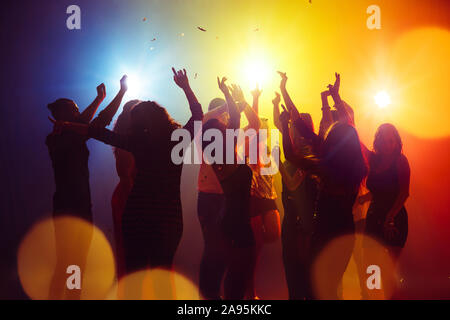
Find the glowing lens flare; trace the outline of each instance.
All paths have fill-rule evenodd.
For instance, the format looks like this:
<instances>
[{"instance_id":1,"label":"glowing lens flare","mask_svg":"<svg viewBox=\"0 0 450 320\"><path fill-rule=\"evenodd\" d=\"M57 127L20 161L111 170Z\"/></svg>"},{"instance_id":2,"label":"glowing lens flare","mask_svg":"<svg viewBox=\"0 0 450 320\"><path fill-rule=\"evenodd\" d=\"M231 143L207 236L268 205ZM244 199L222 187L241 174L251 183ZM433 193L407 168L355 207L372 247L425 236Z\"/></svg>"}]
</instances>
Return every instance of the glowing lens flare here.
<instances>
[{"instance_id":1,"label":"glowing lens flare","mask_svg":"<svg viewBox=\"0 0 450 320\"><path fill-rule=\"evenodd\" d=\"M259 59L260 60L253 60L249 62L246 66L245 71L247 80L249 83L250 88L255 88L257 84L261 87L262 85L266 84L271 74L271 73L267 65L263 60Z\"/></svg>"},{"instance_id":2,"label":"glowing lens flare","mask_svg":"<svg viewBox=\"0 0 450 320\"><path fill-rule=\"evenodd\" d=\"M139 77L134 74L128 74L127 72L127 86L128 84L127 96L133 99L138 98L141 93L141 82L139 78Z\"/></svg>"},{"instance_id":3,"label":"glowing lens flare","mask_svg":"<svg viewBox=\"0 0 450 320\"><path fill-rule=\"evenodd\" d=\"M389 105L391 104L391 99L389 95L386 91L381 91L377 93L374 98L375 99L375 103L377 104L379 108L385 108Z\"/></svg>"}]
</instances>

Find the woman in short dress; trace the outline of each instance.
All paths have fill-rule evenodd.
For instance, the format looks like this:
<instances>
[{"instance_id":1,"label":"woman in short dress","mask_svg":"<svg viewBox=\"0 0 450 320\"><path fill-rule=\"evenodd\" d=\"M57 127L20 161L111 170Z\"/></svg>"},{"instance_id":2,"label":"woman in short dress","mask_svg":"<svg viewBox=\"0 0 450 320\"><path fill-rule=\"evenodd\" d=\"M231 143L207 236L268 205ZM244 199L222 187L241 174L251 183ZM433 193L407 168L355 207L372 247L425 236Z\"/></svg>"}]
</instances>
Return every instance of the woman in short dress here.
<instances>
[{"instance_id":1,"label":"woman in short dress","mask_svg":"<svg viewBox=\"0 0 450 320\"><path fill-rule=\"evenodd\" d=\"M370 201L369 207L366 219L365 235L378 242L386 248L393 262L397 261L406 242L408 233L408 216L404 204L409 196L410 174L410 169L408 161L402 150L402 140L396 128L391 124L385 123L377 129L373 145L373 151L365 150L368 156L370 168L367 183L368 192L357 199L360 204ZM382 279L385 289L394 293L397 281L393 272L384 272L390 268L385 268ZM378 264L377 261L367 261L374 258L370 256L372 252L369 238L364 244L366 261L371 264Z\"/></svg>"}]
</instances>

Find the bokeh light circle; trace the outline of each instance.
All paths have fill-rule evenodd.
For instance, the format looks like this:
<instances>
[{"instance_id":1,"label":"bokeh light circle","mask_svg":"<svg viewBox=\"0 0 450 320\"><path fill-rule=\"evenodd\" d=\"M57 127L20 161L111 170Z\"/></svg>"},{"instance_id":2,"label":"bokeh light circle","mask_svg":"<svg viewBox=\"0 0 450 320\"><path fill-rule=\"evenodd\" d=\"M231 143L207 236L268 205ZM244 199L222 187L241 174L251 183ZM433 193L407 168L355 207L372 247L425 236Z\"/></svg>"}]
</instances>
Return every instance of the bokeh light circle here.
<instances>
[{"instance_id":1,"label":"bokeh light circle","mask_svg":"<svg viewBox=\"0 0 450 320\"><path fill-rule=\"evenodd\" d=\"M121 278L111 289L107 297L108 300L201 300L198 288L186 277L176 271L159 268L151 269L138 271L127 275Z\"/></svg>"},{"instance_id":2,"label":"bokeh light circle","mask_svg":"<svg viewBox=\"0 0 450 320\"><path fill-rule=\"evenodd\" d=\"M31 228L22 240L18 252L17 258L18 272L21 284L27 295L32 299L104 299L114 282L115 276L115 264L112 251L109 242L101 231L90 223L79 218L68 216L64 216L53 219L47 219L38 223ZM70 264L80 267L81 290L67 288L66 281L74 273L67 273L67 268Z\"/></svg>"},{"instance_id":3,"label":"bokeh light circle","mask_svg":"<svg viewBox=\"0 0 450 320\"><path fill-rule=\"evenodd\" d=\"M313 262L311 272L312 288L317 299L329 300L334 299L333 294L337 294L340 299L349 300L365 298L376 300L389 299L393 293L393 288L388 280L397 278L394 261L385 247L377 241L368 236L361 234L341 236L330 241L317 256ZM353 251L352 256L342 277L340 285L337 291L330 295L330 284L327 276L333 272L342 257L348 254L348 248L353 245ZM380 277L381 289L367 288L367 280L373 273L368 271L368 266L377 265L380 269ZM358 261L355 258L355 250L358 250ZM361 285L366 295L364 297ZM359 259L360 255L363 259Z\"/></svg>"}]
</instances>

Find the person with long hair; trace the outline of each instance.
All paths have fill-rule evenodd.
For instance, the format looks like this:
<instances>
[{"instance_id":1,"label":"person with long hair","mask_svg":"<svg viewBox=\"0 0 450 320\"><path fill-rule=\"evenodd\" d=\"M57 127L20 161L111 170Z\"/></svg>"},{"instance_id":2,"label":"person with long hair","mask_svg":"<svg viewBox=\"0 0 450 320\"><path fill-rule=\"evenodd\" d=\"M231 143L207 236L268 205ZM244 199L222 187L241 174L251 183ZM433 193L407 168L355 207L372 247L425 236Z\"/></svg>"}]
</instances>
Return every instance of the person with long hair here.
<instances>
[{"instance_id":1,"label":"person with long hair","mask_svg":"<svg viewBox=\"0 0 450 320\"><path fill-rule=\"evenodd\" d=\"M348 240L340 244L339 254L325 257L324 264L330 266L325 273L319 275L322 279L321 283L325 283L326 287L321 288L320 298L331 299L337 299L338 286L351 257L354 242L351 237L354 233L354 226L352 210L360 185L367 173L367 169L362 152L359 138L355 128L347 123L340 122L334 123L328 131L323 142L320 147L320 152L311 156L303 155L294 152L289 131L289 123L290 115L286 109L279 118L282 125L283 145L286 158L297 167L315 174L319 179L319 193L316 205L315 216L315 228L312 240L313 259L317 258L319 254L332 240L348 234ZM341 103L339 95L335 87L330 86L330 93L337 103ZM298 128L298 122L294 120L294 126Z\"/></svg>"},{"instance_id":2,"label":"person with long hair","mask_svg":"<svg viewBox=\"0 0 450 320\"><path fill-rule=\"evenodd\" d=\"M405 202L409 196L410 176L410 169L408 161L402 150L403 145L400 135L394 125L386 123L377 128L373 144L373 152L366 149L369 161L369 174L367 180L367 188L369 192L359 197L358 201L361 205L369 200L370 203L366 218L365 235L375 239L387 249L391 259L396 263L406 242L408 233L408 216L405 207ZM395 277L394 271L384 267L382 279L385 291L395 293L399 282ZM376 260L372 261L370 241L363 244L365 260L372 264L377 264Z\"/></svg>"},{"instance_id":3,"label":"person with long hair","mask_svg":"<svg viewBox=\"0 0 450 320\"><path fill-rule=\"evenodd\" d=\"M114 147L113 151L116 163L116 171L119 178L119 182L114 190L111 201L113 224L115 244L115 253L117 272L119 280L125 273L123 246L122 239L122 228L121 224L122 216L127 200L132 188L136 174L136 169L133 156L129 151ZM113 131L119 134L126 134L130 133L131 121L131 112L135 105L141 102L140 100L131 100L124 104L122 112L118 117L114 125Z\"/></svg>"},{"instance_id":4,"label":"person with long hair","mask_svg":"<svg viewBox=\"0 0 450 320\"><path fill-rule=\"evenodd\" d=\"M230 249L229 244L225 236L221 227L221 222L223 217L226 198L212 165L202 161L199 172L198 181L198 200L197 205L199 221L202 231L204 246L203 252L200 264L199 277L199 289L204 299L217 300L221 299L221 286L222 280L227 270L228 261ZM222 98L215 98L210 103L208 107L208 112L204 115L203 122L204 124L211 120L218 120L223 126L227 127L230 119L227 102ZM249 124L247 128L258 129L260 124L257 115L244 99L241 89L235 85L231 85L229 90L240 112L244 112Z\"/></svg>"},{"instance_id":5,"label":"person with long hair","mask_svg":"<svg viewBox=\"0 0 450 320\"><path fill-rule=\"evenodd\" d=\"M269 130L267 119L260 118L260 129L256 132L256 136L250 138L246 147L250 148L250 141L256 142L257 163L248 163L253 172L251 189L250 208L251 223L255 241L255 251L253 255L252 266L252 274L250 278L246 295L247 299L255 300L259 299L255 287L255 274L262 248L267 243L272 243L280 238L280 217L276 202L277 196L274 185L274 176L261 174L262 167L270 167L271 163L263 164L259 149L267 150L268 143L267 139L267 135L259 135L259 130ZM257 87L251 92L253 97L252 109L257 117L259 114L259 98L262 91ZM249 155L247 149L247 157Z\"/></svg>"},{"instance_id":6,"label":"person with long hair","mask_svg":"<svg viewBox=\"0 0 450 320\"><path fill-rule=\"evenodd\" d=\"M224 94L228 109L229 121L225 124L217 119L212 119L203 124L203 130L204 134L211 129L222 134L222 143L215 141L224 152L218 154L216 149L210 150L212 143L203 142L204 156L214 171L219 181L225 197L223 213L221 215L220 226L228 245L226 272L224 282L224 298L228 300L240 300L244 298L250 277L252 273L251 262L254 253L255 241L250 220L250 195L252 176L252 171L246 163L238 163L238 137L232 136L233 141L227 141L228 137L226 133L227 129L240 130L240 111L249 112L250 107L243 101L237 103L238 99L233 98L229 88L225 83L227 79L217 79L219 88ZM228 146L232 146L233 163L226 163L224 157Z\"/></svg>"},{"instance_id":7,"label":"person with long hair","mask_svg":"<svg viewBox=\"0 0 450 320\"><path fill-rule=\"evenodd\" d=\"M310 173L295 166L287 160L283 163L280 163L279 168L282 179L282 200L284 211L284 215L282 223L281 231L282 253L283 263L288 290L290 300L297 300L312 299L310 280L311 239L313 231L313 218L317 194L317 180L315 176ZM300 136L293 126L289 126L290 134L296 144L293 146L295 152L302 154L309 154L309 147L310 143ZM280 96L277 92L273 102L273 117L275 126L282 132L282 127L280 121ZM311 117L304 114L300 114L313 132L313 123Z\"/></svg>"},{"instance_id":8,"label":"person with long hair","mask_svg":"<svg viewBox=\"0 0 450 320\"><path fill-rule=\"evenodd\" d=\"M167 110L154 101L146 101L136 105L131 112L131 125L129 133L121 134L102 128L92 126L75 124L56 124L62 127L62 131L69 130L99 140L112 146L126 150L133 154L136 168L136 176L132 189L125 206L122 219L123 244L124 248L126 273L130 274L145 269L161 268L168 270L164 277L152 277L154 293L158 299L173 299L175 295L172 285L171 272L174 256L180 242L183 228L182 211L180 193L180 183L182 164L175 164L171 159L172 148L178 143L171 140L172 133L181 126L172 119ZM174 81L184 92L187 98L192 115L189 120L183 128L189 131L192 139L194 136L194 121L201 121L203 116L201 106L192 90L185 70L176 71L172 68L174 75ZM125 283L124 293L126 299L142 299L142 286L134 287ZM141 280L145 280L145 275L141 272Z\"/></svg>"},{"instance_id":9,"label":"person with long hair","mask_svg":"<svg viewBox=\"0 0 450 320\"><path fill-rule=\"evenodd\" d=\"M52 133L47 136L46 143L52 163L56 188L53 198L53 218L67 215L82 219L92 224L93 220L89 180L89 170L88 165L89 151L86 144L88 137L79 135L67 131L61 132L55 127ZM121 85L118 93L108 106L98 114L96 118L92 120L100 104L106 96L106 89L104 84L97 86L97 97L81 114L77 105L73 100L62 98L48 105L50 111L54 119L49 118L53 122L71 122L103 128L111 122L121 103L123 97L127 89L126 75L120 81ZM86 263L87 256L91 241L90 236L83 237L78 243L68 244L65 236L55 223L56 267L50 286L49 293L49 299L58 299L65 298L78 300L81 296L81 290L65 290L66 267L74 262L66 261L67 251L73 246L77 246L81 255L77 265L83 270Z\"/></svg>"},{"instance_id":10,"label":"person with long hair","mask_svg":"<svg viewBox=\"0 0 450 320\"><path fill-rule=\"evenodd\" d=\"M199 172L198 179L198 187L197 212L200 225L202 231L204 247L200 263L199 278L199 290L201 295L204 299L215 300L220 300L221 294L221 283L226 270L227 252L227 245L226 240L220 227L221 215L223 213L225 198L222 188L212 167L212 166L202 161ZM209 104L208 111L203 118L203 124L214 118L225 125L228 123L228 115L226 101L221 98L215 98Z\"/></svg>"}]
</instances>

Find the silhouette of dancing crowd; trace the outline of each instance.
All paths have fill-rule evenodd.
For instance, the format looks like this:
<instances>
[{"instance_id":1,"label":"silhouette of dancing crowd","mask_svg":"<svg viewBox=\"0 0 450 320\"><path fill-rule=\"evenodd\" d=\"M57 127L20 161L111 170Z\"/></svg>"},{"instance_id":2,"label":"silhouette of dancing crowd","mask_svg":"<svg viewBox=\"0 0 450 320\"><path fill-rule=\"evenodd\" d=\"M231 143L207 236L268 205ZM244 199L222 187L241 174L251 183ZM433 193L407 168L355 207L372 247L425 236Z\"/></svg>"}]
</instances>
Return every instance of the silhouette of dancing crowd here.
<instances>
[{"instance_id":1,"label":"silhouette of dancing crowd","mask_svg":"<svg viewBox=\"0 0 450 320\"><path fill-rule=\"evenodd\" d=\"M408 232L408 218L404 205L409 193L410 170L407 158L403 155L400 135L392 124L383 124L377 129L371 151L361 142L356 129L353 110L340 96L340 75L321 93L322 117L317 134L310 114L300 112L289 96L286 73L278 72L281 78L280 91L273 100L273 124L282 133L282 144L285 161L277 165L282 178L282 202L284 213L282 224L276 202L277 196L274 185L274 175L261 175L262 160L252 164L248 160L249 149L239 154L240 142L235 135L230 142L223 139L223 150L232 145L235 161L202 161L198 177L197 213L205 244L199 270L199 292L204 299L258 299L254 283L255 272L262 246L282 238L282 256L290 299L339 299L342 279L355 247L355 229L380 242L393 259L397 260L406 241ZM202 133L212 128L226 136L227 129L241 129L241 114L245 114L248 124L245 129L261 130L269 127L268 120L259 117L259 98L262 91L257 87L252 93L253 101L251 107L246 101L242 89L236 85L227 86L225 77L216 79L224 98L216 98L211 101L205 114L190 86L186 71L172 69L175 84L185 93L192 116L183 127L174 121L165 108L154 101L132 100L126 103L112 130L107 129L118 109L127 90L126 75L121 79L119 92L109 105L93 118L106 93L104 84L98 86L96 99L81 114L74 100L59 99L48 105L54 126L46 141L53 167L56 187L53 199L53 216L71 215L93 223L89 182L87 139L93 138L114 147L117 174L120 179L111 199L118 277L153 268L172 269L174 257L182 236L183 224L180 194L180 179L183 164L175 164L171 157L172 149L178 143L171 139L173 131L180 128L187 129L193 140L199 133L194 130L194 121L202 122ZM347 240L339 242L339 250L325 257L326 272L320 275L327 285L318 295L312 283L313 264L327 245L342 235ZM64 261L58 258L58 241L62 236L56 228L57 264L48 297L54 299L68 298L79 299L80 293L66 293L56 274L65 271ZM155 296L162 299L173 299L176 295L170 277L166 279L153 279L161 284ZM368 202L369 207L363 224L354 221L354 210ZM125 285L121 298L140 299L142 291ZM392 271L382 278L384 287L396 287L398 281ZM244 148L254 138L258 147L266 146L269 142L257 135L246 138ZM363 256L370 256L370 243L362 243ZM370 291L361 283L361 296L370 299ZM210 139L200 139L202 151L211 146ZM86 250L86 258L90 243L89 239L77 244ZM333 108L329 104L329 98L334 101Z\"/></svg>"}]
</instances>

